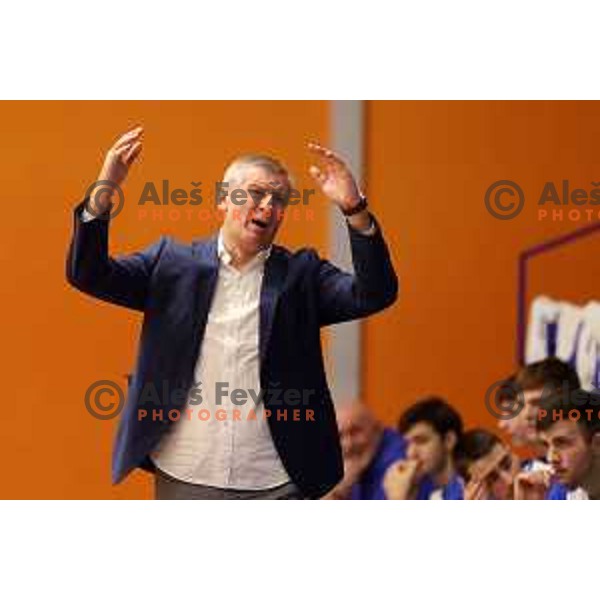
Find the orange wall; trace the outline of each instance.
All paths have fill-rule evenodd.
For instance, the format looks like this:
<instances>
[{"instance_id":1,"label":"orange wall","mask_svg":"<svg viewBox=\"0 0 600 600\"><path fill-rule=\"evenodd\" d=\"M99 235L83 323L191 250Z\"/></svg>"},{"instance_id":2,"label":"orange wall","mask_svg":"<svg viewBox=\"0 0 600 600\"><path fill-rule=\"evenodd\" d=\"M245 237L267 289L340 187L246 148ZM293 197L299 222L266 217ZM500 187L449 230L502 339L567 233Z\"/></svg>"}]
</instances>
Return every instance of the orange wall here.
<instances>
[{"instance_id":1,"label":"orange wall","mask_svg":"<svg viewBox=\"0 0 600 600\"><path fill-rule=\"evenodd\" d=\"M126 206L112 226L111 250L116 253L135 251L167 232L185 241L208 233L212 225L188 221L141 219L135 203L144 181L170 179L176 186L187 187L190 181L219 181L224 165L236 153L252 150L267 151L282 157L299 177L298 187L313 187L305 175L308 159L301 145L308 139L327 140L328 106L326 102L8 102L0 103L0 160L3 168L2 265L3 270L1 363L6 392L0 420L4 459L0 498L151 498L151 476L137 471L118 487L110 485L110 456L116 421L96 421L84 409L85 388L101 378L123 383L134 362L140 315L87 298L67 285L64 275L65 255L72 228L71 211L99 170L103 153L121 131L141 121L147 130L143 161L135 167L126 187ZM400 300L392 309L368 320L364 326L365 399L383 420L394 424L401 409L421 395L433 392L445 395L463 411L468 424L494 425L482 402L485 388L515 367L516 261L521 250L559 234L576 229L582 223L539 221L533 201L546 180L568 178L583 188L600 177L595 166L599 161L600 103L504 102L368 102L367 107L366 174L367 192L385 230L401 280ZM531 294L548 293L577 301L595 297L598 241L594 238L536 260L531 269ZM487 185L502 178L518 181L530 201L516 220L496 221L485 211L483 197ZM315 221L286 222L280 241L288 246L313 245L323 251L327 244L326 200L314 201Z\"/></svg>"},{"instance_id":2,"label":"orange wall","mask_svg":"<svg viewBox=\"0 0 600 600\"><path fill-rule=\"evenodd\" d=\"M366 400L388 423L395 423L401 410L420 396L430 393L442 394L461 409L468 425L495 425L485 408L484 397L487 387L515 368L517 262L520 251L560 234L570 232L588 223L539 221L537 200L546 181L571 180L573 186L591 189L591 181L600 181L600 146L600 102L372 102L368 104L367 163L368 192L384 226L401 279L399 302L390 311L367 322L365 329L367 360L365 367ZM531 262L529 300L541 292L580 303L600 296L598 280L600 233ZM484 207L484 192L493 181L510 179L521 185L526 197L524 210L511 221L493 219Z\"/></svg>"},{"instance_id":3,"label":"orange wall","mask_svg":"<svg viewBox=\"0 0 600 600\"><path fill-rule=\"evenodd\" d=\"M151 496L150 476L138 471L119 487L110 485L111 444L117 421L94 420L84 409L84 390L96 380L111 379L124 386L124 375L132 370L141 317L136 313L91 299L70 288L65 280L65 256L72 229L71 211L100 169L103 155L119 133L140 122L146 127L144 160L134 168L125 189L125 207L112 225L111 251L115 253L128 252L145 246L165 232L186 241L209 233L210 225L197 222L141 219L135 203L145 181L172 180L172 186L189 189L190 181L220 182L225 164L237 153L262 150L280 156L297 176L296 187L314 187L305 174L309 163L302 144L311 139L326 140L328 103L322 102L127 102L4 102L0 104L0 162L3 171L1 252L3 279L1 361L5 393L0 422L4 474L0 480L0 498L142 498ZM316 219L311 223L289 220L282 229L280 242L293 246L310 244L323 250L327 242L326 203L322 197L311 203Z\"/></svg>"}]
</instances>

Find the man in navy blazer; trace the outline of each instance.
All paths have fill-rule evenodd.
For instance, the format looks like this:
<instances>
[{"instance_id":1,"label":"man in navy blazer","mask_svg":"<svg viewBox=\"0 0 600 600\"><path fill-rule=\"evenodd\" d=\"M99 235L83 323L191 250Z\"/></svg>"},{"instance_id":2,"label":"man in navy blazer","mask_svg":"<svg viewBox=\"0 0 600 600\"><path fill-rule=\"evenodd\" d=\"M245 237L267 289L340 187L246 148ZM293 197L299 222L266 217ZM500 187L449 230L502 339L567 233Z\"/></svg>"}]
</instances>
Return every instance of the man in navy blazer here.
<instances>
[{"instance_id":1,"label":"man in navy blazer","mask_svg":"<svg viewBox=\"0 0 600 600\"><path fill-rule=\"evenodd\" d=\"M248 203L232 202L231 192L218 205L225 213L222 227L216 236L187 245L166 237L142 251L122 257L109 257L108 240L113 193L100 183L74 210L74 231L66 263L67 281L77 289L99 299L144 313L137 361L114 445L112 475L113 484L121 482L132 469L141 468L162 476L177 492L163 498L246 497L291 497L320 498L342 479L343 467L335 414L325 374L320 337L320 327L367 316L390 306L397 297L398 281L378 222L372 217L349 169L336 153L313 143L308 147L320 161L309 170L322 192L346 214L355 274L343 272L308 247L293 252L272 243L282 220L291 187L290 177L280 162L263 155L243 156L229 166L224 179L252 197ZM227 372L235 378L247 367L261 391L264 428L236 423L199 433L199 424L140 417L155 406L142 406L147 388L187 391L161 398L164 414L189 408L197 375L226 378L227 356L238 357L243 349L244 357ZM98 180L120 186L142 148L142 127L123 134L107 154ZM250 332L238 349L233 342L230 355L215 344L215 339L233 340L230 333L256 321L256 338ZM226 277L244 274L247 265L252 275L241 282L243 303L230 307ZM156 451L185 426L182 440L161 451L171 475L156 467ZM234 450L225 444L223 431L232 426L239 427L239 446ZM273 482L291 484L298 493L286 496L269 494ZM294 418L277 419L286 397L293 398ZM222 329L231 325L215 315L234 315L236 330ZM301 403L287 390L309 390ZM186 456L176 453L185 446Z\"/></svg>"}]
</instances>

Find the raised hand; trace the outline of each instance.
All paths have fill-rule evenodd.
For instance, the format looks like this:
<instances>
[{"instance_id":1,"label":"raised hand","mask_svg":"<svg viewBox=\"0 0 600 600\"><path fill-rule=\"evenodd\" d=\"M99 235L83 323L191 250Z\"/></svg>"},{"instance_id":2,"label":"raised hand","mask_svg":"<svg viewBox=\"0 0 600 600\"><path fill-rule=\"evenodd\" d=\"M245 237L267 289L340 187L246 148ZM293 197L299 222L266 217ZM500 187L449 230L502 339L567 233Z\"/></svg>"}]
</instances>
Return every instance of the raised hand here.
<instances>
[{"instance_id":1,"label":"raised hand","mask_svg":"<svg viewBox=\"0 0 600 600\"><path fill-rule=\"evenodd\" d=\"M308 171L320 186L323 193L343 210L350 209L357 205L360 199L358 187L350 170L341 157L333 151L315 143L309 143L308 148L319 161L319 165L311 165Z\"/></svg>"},{"instance_id":2,"label":"raised hand","mask_svg":"<svg viewBox=\"0 0 600 600\"><path fill-rule=\"evenodd\" d=\"M92 214L99 215L106 211L117 187L122 185L126 178L130 167L139 155L142 149L142 141L143 127L137 127L121 136L107 153L97 181L104 181L109 183L99 184L90 192L90 200L87 208ZM112 188L110 184L115 184Z\"/></svg>"}]
</instances>

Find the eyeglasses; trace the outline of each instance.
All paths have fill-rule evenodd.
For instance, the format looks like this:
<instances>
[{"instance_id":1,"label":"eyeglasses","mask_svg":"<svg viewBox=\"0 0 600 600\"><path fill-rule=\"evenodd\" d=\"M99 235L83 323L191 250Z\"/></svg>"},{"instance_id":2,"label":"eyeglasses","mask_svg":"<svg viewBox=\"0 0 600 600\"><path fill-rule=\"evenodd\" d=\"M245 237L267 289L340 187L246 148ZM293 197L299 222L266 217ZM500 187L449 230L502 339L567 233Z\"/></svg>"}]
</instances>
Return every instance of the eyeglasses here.
<instances>
[{"instance_id":1,"label":"eyeglasses","mask_svg":"<svg viewBox=\"0 0 600 600\"><path fill-rule=\"evenodd\" d=\"M290 197L290 193L287 189L283 190L276 190L260 188L250 188L248 191L256 206L260 203L265 196L270 195L270 199L268 205L280 206L283 207L287 206Z\"/></svg>"}]
</instances>

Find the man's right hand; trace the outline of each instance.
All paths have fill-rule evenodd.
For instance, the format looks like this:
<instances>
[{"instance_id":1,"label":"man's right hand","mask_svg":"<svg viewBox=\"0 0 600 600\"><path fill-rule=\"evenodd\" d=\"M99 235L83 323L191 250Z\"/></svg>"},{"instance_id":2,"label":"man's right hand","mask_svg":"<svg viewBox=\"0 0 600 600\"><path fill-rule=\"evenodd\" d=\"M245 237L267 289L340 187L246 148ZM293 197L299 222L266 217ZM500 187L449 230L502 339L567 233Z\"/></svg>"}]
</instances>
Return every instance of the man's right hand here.
<instances>
[{"instance_id":1,"label":"man's right hand","mask_svg":"<svg viewBox=\"0 0 600 600\"><path fill-rule=\"evenodd\" d=\"M92 189L87 210L95 216L101 215L109 208L115 189L125 181L130 167L139 155L142 149L142 140L143 128L140 126L123 134L109 150L106 156L97 181L107 181L115 185L112 191L109 183L101 184Z\"/></svg>"},{"instance_id":2,"label":"man's right hand","mask_svg":"<svg viewBox=\"0 0 600 600\"><path fill-rule=\"evenodd\" d=\"M388 469L384 477L383 485L387 499L392 500L405 500L411 498L415 483L415 479L418 463L413 460L401 460L391 465Z\"/></svg>"},{"instance_id":3,"label":"man's right hand","mask_svg":"<svg viewBox=\"0 0 600 600\"><path fill-rule=\"evenodd\" d=\"M514 498L518 500L544 500L550 486L550 481L551 475L549 471L545 471L523 472L518 474L515 480L514 494Z\"/></svg>"},{"instance_id":4,"label":"man's right hand","mask_svg":"<svg viewBox=\"0 0 600 600\"><path fill-rule=\"evenodd\" d=\"M465 485L464 492L464 500L485 500L489 498L489 494L488 487L485 481L477 479L472 479Z\"/></svg>"}]
</instances>

